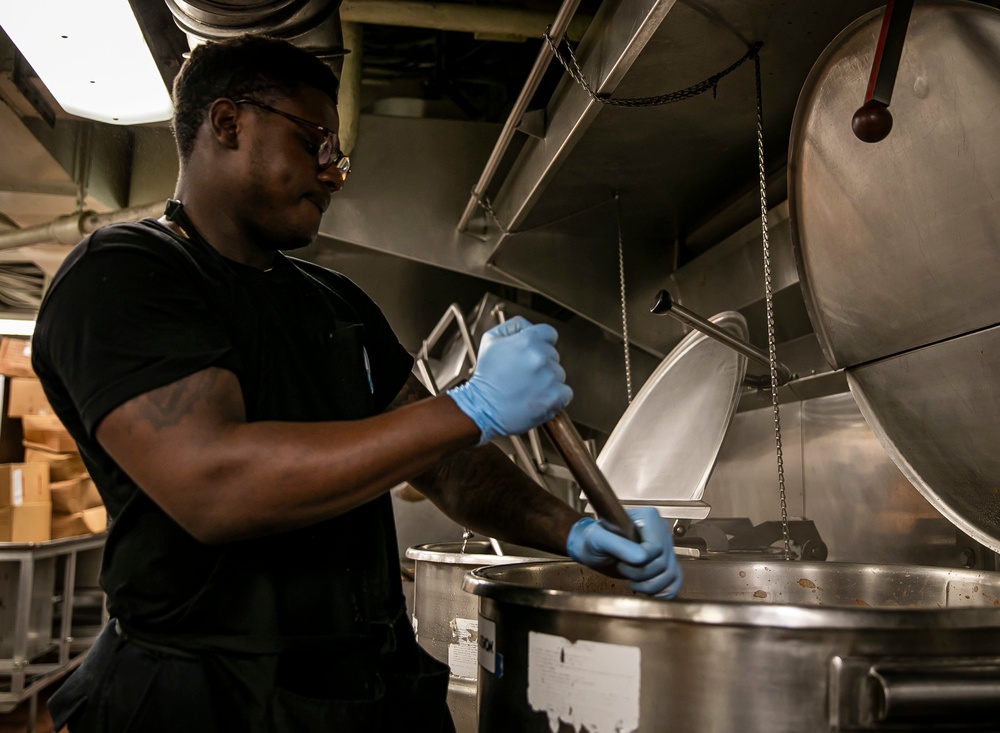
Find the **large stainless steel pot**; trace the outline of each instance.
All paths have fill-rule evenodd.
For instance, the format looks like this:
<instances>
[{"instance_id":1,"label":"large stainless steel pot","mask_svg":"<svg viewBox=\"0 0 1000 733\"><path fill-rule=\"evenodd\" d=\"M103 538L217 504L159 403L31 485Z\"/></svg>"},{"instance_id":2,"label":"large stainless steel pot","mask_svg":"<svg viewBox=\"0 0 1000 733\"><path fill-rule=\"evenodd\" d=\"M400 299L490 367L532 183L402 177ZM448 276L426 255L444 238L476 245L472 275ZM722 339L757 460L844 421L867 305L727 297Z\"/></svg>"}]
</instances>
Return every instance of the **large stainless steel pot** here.
<instances>
[{"instance_id":1,"label":"large stainless steel pot","mask_svg":"<svg viewBox=\"0 0 1000 733\"><path fill-rule=\"evenodd\" d=\"M683 561L685 583L678 601L668 602L635 596L625 584L569 562L535 563L478 569L466 575L465 588L480 597L479 733L628 733L704 733L711 730L738 733L819 733L827 731L994 730L1000 709L1000 574L929 567L700 559Z\"/></svg>"},{"instance_id":2,"label":"large stainless steel pot","mask_svg":"<svg viewBox=\"0 0 1000 733\"><path fill-rule=\"evenodd\" d=\"M431 655L450 666L448 704L458 733L474 733L476 729L477 653L478 599L462 590L464 576L468 571L485 566L537 561L542 553L508 545L508 554L497 555L488 541L469 541L425 544L407 548L406 556L415 561L414 570L413 624L419 644Z\"/></svg>"}]
</instances>

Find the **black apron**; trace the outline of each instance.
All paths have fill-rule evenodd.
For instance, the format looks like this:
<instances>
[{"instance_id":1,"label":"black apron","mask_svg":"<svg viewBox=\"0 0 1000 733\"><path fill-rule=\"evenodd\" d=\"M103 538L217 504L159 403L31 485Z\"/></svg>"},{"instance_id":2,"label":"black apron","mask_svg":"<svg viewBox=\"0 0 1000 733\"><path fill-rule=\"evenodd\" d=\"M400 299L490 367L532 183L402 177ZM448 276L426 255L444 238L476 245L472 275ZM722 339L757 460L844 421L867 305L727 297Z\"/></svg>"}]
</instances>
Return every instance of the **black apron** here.
<instances>
[{"instance_id":1,"label":"black apron","mask_svg":"<svg viewBox=\"0 0 1000 733\"><path fill-rule=\"evenodd\" d=\"M48 701L56 731L68 723L71 733L229 733L398 733L402 731L453 733L454 728L445 703L449 669L417 646L403 606L390 617L357 597L339 607L341 618L320 619L321 634L261 636L172 635L131 628L114 619L98 638L83 664ZM324 336L329 380L344 419L359 419L375 414L362 324L335 320L335 329ZM273 568L256 571L244 559L239 566L242 579L253 585L257 603L223 609L234 629L257 628L256 610L297 604L306 609L317 601L307 581L287 586L275 580ZM368 551L381 552L368 565L390 567L397 561L391 503L385 495L354 511L389 541L371 544ZM387 576L359 579L361 591L353 593L378 599L392 597ZM167 212L201 247L207 247L179 206ZM295 547L308 551L309 536ZM322 532L315 532L315 542L323 543ZM293 598L266 597L280 592Z\"/></svg>"}]
</instances>

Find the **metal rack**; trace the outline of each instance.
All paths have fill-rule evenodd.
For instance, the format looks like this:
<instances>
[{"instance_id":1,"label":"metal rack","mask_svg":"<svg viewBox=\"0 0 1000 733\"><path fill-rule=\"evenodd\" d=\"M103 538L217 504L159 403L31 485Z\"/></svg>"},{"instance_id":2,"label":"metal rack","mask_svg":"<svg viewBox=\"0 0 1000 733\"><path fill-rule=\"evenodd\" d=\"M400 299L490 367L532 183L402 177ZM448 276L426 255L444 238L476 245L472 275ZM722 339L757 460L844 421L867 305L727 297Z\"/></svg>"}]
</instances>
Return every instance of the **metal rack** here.
<instances>
[{"instance_id":1,"label":"metal rack","mask_svg":"<svg viewBox=\"0 0 1000 733\"><path fill-rule=\"evenodd\" d=\"M28 733L34 733L38 692L77 667L82 661L107 618L104 596L97 583L97 575L106 537L104 533L37 543L0 543L0 714L9 712L26 699L30 701Z\"/></svg>"}]
</instances>

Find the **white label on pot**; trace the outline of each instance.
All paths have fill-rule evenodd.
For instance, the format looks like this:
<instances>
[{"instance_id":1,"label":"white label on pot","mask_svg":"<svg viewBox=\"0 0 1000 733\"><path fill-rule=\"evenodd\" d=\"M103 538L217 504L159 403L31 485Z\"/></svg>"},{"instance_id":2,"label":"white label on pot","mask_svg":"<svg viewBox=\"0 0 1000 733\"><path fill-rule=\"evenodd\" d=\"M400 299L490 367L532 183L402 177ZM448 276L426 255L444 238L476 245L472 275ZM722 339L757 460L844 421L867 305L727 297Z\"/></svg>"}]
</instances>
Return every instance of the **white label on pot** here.
<instances>
[{"instance_id":1,"label":"white label on pot","mask_svg":"<svg viewBox=\"0 0 1000 733\"><path fill-rule=\"evenodd\" d=\"M495 622L480 615L478 626L478 664L491 673L496 673Z\"/></svg>"},{"instance_id":2,"label":"white label on pot","mask_svg":"<svg viewBox=\"0 0 1000 733\"><path fill-rule=\"evenodd\" d=\"M14 469L12 472L12 500L13 506L21 506L24 502L23 479L22 469Z\"/></svg>"},{"instance_id":3,"label":"white label on pot","mask_svg":"<svg viewBox=\"0 0 1000 733\"><path fill-rule=\"evenodd\" d=\"M478 620L461 618L453 618L449 623L453 641L449 644L448 661L452 675L465 678L476 679L478 671Z\"/></svg>"},{"instance_id":4,"label":"white label on pot","mask_svg":"<svg viewBox=\"0 0 1000 733\"><path fill-rule=\"evenodd\" d=\"M528 648L528 703L533 711L547 713L552 733L558 732L561 721L577 731L584 727L591 733L629 733L639 728L641 650L637 647L586 641L572 642L562 637L529 631Z\"/></svg>"}]
</instances>

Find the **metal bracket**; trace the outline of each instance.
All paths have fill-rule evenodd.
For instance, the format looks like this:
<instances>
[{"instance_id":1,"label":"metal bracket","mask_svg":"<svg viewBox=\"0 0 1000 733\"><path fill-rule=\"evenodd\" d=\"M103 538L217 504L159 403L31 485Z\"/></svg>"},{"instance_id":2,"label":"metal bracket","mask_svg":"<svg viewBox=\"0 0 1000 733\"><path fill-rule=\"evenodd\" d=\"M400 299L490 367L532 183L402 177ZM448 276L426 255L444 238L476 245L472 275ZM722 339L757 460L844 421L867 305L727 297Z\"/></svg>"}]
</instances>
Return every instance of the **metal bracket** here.
<instances>
[{"instance_id":1,"label":"metal bracket","mask_svg":"<svg viewBox=\"0 0 1000 733\"><path fill-rule=\"evenodd\" d=\"M547 127L547 116L545 108L525 112L515 129L534 138L541 140L545 139L545 134Z\"/></svg>"},{"instance_id":2,"label":"metal bracket","mask_svg":"<svg viewBox=\"0 0 1000 733\"><path fill-rule=\"evenodd\" d=\"M754 526L748 518L703 518L699 521L691 524L677 542L712 552L763 550L783 539L782 523L777 520L766 521ZM824 561L828 555L828 550L812 520L790 520L788 524L789 540L798 548L802 561Z\"/></svg>"},{"instance_id":3,"label":"metal bracket","mask_svg":"<svg viewBox=\"0 0 1000 733\"><path fill-rule=\"evenodd\" d=\"M430 351L442 338L451 324L455 324L461 337L465 350L462 361L469 361L469 373L475 368L477 358L475 344L470 333L463 314L457 304L451 304L429 335L423 342L416 358L416 364L429 389L435 394L448 389L456 382L466 378L468 374L460 374L457 380L444 384L438 384L430 369Z\"/></svg>"}]
</instances>

